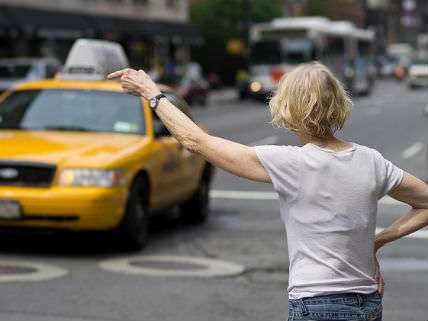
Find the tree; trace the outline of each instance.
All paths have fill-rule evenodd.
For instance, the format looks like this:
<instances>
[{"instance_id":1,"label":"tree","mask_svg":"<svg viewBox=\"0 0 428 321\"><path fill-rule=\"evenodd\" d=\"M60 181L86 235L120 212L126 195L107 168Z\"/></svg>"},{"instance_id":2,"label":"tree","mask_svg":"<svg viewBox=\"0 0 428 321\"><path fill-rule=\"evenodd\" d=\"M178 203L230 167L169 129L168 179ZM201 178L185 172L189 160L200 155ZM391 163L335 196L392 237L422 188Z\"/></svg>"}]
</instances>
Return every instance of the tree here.
<instances>
[{"instance_id":1,"label":"tree","mask_svg":"<svg viewBox=\"0 0 428 321\"><path fill-rule=\"evenodd\" d=\"M307 7L308 15L313 16L322 16L329 17L328 3L324 0L309 0L307 3L308 9Z\"/></svg>"},{"instance_id":2,"label":"tree","mask_svg":"<svg viewBox=\"0 0 428 321\"><path fill-rule=\"evenodd\" d=\"M249 20L254 23L268 21L283 15L282 4L283 0L191 0L190 16L192 25L204 36L205 44L203 47L196 47L192 49L192 58L200 62L205 72L219 74L225 84L234 84L236 72L241 69L246 68L248 63L247 51L242 51L241 54L232 54L226 50L226 44L231 40L239 39L245 41L246 17L243 7L244 1L248 1L249 7Z\"/></svg>"},{"instance_id":3,"label":"tree","mask_svg":"<svg viewBox=\"0 0 428 321\"><path fill-rule=\"evenodd\" d=\"M243 16L241 8L242 0L192 0L190 14L192 23L202 34L207 42L224 43L232 39L242 37L243 20ZM250 5L250 20L253 22L260 22L269 21L276 17L282 16L282 0L248 0Z\"/></svg>"}]
</instances>

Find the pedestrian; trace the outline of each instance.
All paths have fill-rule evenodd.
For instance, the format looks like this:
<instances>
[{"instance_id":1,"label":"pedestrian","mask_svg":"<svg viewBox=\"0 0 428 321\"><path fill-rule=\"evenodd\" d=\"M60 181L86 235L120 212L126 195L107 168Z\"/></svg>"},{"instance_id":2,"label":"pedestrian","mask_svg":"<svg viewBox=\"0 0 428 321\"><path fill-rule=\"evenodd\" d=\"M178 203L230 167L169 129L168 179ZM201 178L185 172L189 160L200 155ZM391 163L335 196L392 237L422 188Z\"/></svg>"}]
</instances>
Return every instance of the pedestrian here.
<instances>
[{"instance_id":1,"label":"pedestrian","mask_svg":"<svg viewBox=\"0 0 428 321\"><path fill-rule=\"evenodd\" d=\"M326 66L315 62L297 67L283 76L276 92L269 104L274 125L287 128L297 135L303 146L281 146L271 145L251 147L207 134L171 103L162 97L158 88L144 72L126 69L110 74L109 78L120 77L123 90L127 93L152 99L152 107L169 130L186 149L201 154L213 164L235 175L256 181L271 183L279 195L281 216L287 232L289 260L289 320L381 320L384 285L376 255L379 249L389 243L428 225L428 186L422 181L394 165L374 149L352 142L347 142L336 137L335 133L342 128L349 115L352 103L341 84ZM375 236L377 201L387 194L412 206L409 212Z\"/></svg>"}]
</instances>

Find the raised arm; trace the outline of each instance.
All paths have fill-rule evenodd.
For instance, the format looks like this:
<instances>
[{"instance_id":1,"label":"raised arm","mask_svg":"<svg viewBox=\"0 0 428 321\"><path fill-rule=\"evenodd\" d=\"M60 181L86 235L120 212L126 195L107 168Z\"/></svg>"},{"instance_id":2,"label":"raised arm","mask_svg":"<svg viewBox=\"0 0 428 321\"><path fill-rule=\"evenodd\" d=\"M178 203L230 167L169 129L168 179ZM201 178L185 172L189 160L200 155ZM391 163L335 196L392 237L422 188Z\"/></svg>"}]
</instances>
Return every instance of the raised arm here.
<instances>
[{"instance_id":1,"label":"raised arm","mask_svg":"<svg viewBox=\"0 0 428 321\"><path fill-rule=\"evenodd\" d=\"M403 179L400 185L388 194L393 198L408 204L412 207L407 214L394 221L391 225L376 235L375 246L376 250L377 250L384 245L423 228L428 225L428 186L424 182L410 174L405 172Z\"/></svg>"},{"instance_id":2,"label":"raised arm","mask_svg":"<svg viewBox=\"0 0 428 321\"><path fill-rule=\"evenodd\" d=\"M255 181L267 182L271 182L269 175L261 164L255 152L254 148L228 140L210 135L205 132L183 113L166 99L161 99L156 110L158 116L168 129L183 146L190 151L199 153L214 165L223 169L235 175ZM138 96L142 96L147 99L154 97L160 93L156 85L143 70L136 71L132 69L124 69L111 74L107 77L110 79L120 77L123 90L127 93Z\"/></svg>"}]
</instances>

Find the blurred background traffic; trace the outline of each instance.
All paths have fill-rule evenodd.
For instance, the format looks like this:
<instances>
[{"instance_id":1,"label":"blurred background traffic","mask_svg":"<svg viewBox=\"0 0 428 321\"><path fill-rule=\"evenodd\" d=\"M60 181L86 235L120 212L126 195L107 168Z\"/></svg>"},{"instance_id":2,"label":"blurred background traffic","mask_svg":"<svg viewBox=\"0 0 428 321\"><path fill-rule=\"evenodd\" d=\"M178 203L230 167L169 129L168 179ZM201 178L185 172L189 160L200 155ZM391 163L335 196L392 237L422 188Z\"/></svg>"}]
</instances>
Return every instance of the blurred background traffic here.
<instances>
[{"instance_id":1,"label":"blurred background traffic","mask_svg":"<svg viewBox=\"0 0 428 321\"><path fill-rule=\"evenodd\" d=\"M151 110L146 100L123 94L119 82L104 79L109 72L129 66L147 71L170 101L209 132L247 145L278 144L300 144L292 133L271 127L266 101L283 75L299 64L317 60L327 65L340 79L354 100L353 112L340 137L378 149L395 164L424 180L428 177L427 147L428 81L428 2L424 0L30 0L0 0L0 279L2 283L0 317L1 321L90 320L185 320L192 321L284 319L288 270L286 238L278 213L277 196L269 185L249 182L215 169L204 159L183 149ZM428 261L426 246L428 230L423 229L382 250L381 266L387 286L384 301L384 319L389 321L428 320L426 300ZM376 231L383 229L405 212L407 206L388 197L380 199ZM45 281L31 287L26 282ZM125 254L122 260L107 260Z\"/></svg>"},{"instance_id":2,"label":"blurred background traffic","mask_svg":"<svg viewBox=\"0 0 428 321\"><path fill-rule=\"evenodd\" d=\"M255 91L270 90L273 84L289 66L315 59L325 62L348 83L350 90L360 87L357 91L369 92L375 77L392 77L413 87L426 84L424 77L427 61L428 42L427 29L427 1L407 0L369 0L365 1L337 0L277 0L271 1L253 0L231 1L177 0L159 1L141 0L85 0L51 1L1 0L0 5L0 58L0 87L2 91L16 82L53 76L63 63L72 44L78 38L93 38L111 40L121 43L125 49L131 65L147 70L157 81L174 85L190 103L205 104L209 90L227 86L237 87L242 98ZM258 89L260 82L251 80L261 74L270 74L273 81L265 88ZM318 16L322 18L298 22L287 22L288 17ZM287 43L271 41L273 39L293 39ZM324 31L321 38L315 33ZM369 85L362 82L367 80L371 81ZM333 23L321 20L328 19Z\"/></svg>"}]
</instances>

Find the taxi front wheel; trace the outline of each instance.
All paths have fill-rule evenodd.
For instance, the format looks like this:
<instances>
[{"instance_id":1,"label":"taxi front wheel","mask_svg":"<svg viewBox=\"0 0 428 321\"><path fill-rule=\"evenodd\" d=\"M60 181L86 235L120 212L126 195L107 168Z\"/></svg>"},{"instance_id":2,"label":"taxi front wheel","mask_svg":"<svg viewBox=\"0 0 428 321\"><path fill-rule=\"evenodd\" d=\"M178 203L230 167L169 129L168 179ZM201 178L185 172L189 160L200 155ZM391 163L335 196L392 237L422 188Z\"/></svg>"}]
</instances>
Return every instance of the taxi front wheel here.
<instances>
[{"instance_id":1,"label":"taxi front wheel","mask_svg":"<svg viewBox=\"0 0 428 321\"><path fill-rule=\"evenodd\" d=\"M210 183L208 177L203 177L200 183L198 188L190 200L180 205L180 218L184 221L188 223L196 224L205 222L208 216L209 210L209 187Z\"/></svg>"},{"instance_id":2,"label":"taxi front wheel","mask_svg":"<svg viewBox=\"0 0 428 321\"><path fill-rule=\"evenodd\" d=\"M145 186L145 182L143 177L138 177L132 185L128 199L124 216L118 230L119 236L121 243L126 249L133 250L138 250L144 247L147 241L148 235L147 206L143 197L143 193Z\"/></svg>"}]
</instances>

